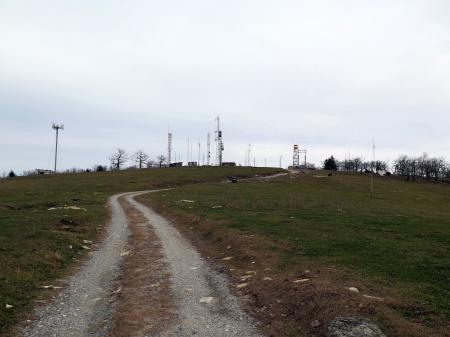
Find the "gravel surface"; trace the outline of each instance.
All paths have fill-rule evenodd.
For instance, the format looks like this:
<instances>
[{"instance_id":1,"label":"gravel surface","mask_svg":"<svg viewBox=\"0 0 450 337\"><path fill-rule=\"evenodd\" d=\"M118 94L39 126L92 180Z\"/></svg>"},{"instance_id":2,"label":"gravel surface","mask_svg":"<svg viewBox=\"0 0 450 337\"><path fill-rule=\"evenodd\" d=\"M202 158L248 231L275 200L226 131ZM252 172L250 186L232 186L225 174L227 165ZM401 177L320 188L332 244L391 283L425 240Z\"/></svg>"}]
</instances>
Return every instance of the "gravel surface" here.
<instances>
[{"instance_id":1,"label":"gravel surface","mask_svg":"<svg viewBox=\"0 0 450 337\"><path fill-rule=\"evenodd\" d=\"M112 309L111 302L111 294L114 290L114 281L120 271L121 256L128 238L127 220L125 214L117 200L124 194L111 197L109 201L112 211L112 219L105 238L96 251L90 252L90 257L77 273L68 280L68 284L55 298L48 306L36 309L37 320L23 330L23 337L59 337L74 336L78 337L89 336L103 336L108 327Z\"/></svg>"},{"instance_id":2,"label":"gravel surface","mask_svg":"<svg viewBox=\"0 0 450 337\"><path fill-rule=\"evenodd\" d=\"M237 298L230 293L227 279L222 275L212 270L188 240L183 237L171 223L146 206L134 200L135 196L151 191L118 194L110 198L112 213L111 222L105 238L96 251L90 252L90 258L83 264L78 272L67 280L67 285L54 299L50 304L36 309L36 320L23 330L22 337L98 337L107 335L113 323L111 319L114 309L113 292L119 288L117 281L122 261L121 253L125 250L129 234L127 217L118 200L122 196L144 216L160 241L165 261L168 263L174 300L177 307L176 313L177 319L168 325L166 331L159 332L158 337L230 337L234 336L245 337L263 337L257 331L255 322L242 311Z\"/></svg>"},{"instance_id":3,"label":"gravel surface","mask_svg":"<svg viewBox=\"0 0 450 337\"><path fill-rule=\"evenodd\" d=\"M174 296L174 300L177 305L177 321L159 336L182 337L194 336L199 337L229 337L233 336L246 337L258 337L263 336L256 331L255 322L242 311L236 297L231 294L228 288L228 282L224 276L213 271L209 267L189 241L185 239L171 223L147 207L132 198L144 192L128 194L127 201L144 215L154 229L156 235L161 242L163 251L169 265L171 275L172 289ZM200 303L200 299L207 300L212 300L208 303Z\"/></svg>"}]
</instances>

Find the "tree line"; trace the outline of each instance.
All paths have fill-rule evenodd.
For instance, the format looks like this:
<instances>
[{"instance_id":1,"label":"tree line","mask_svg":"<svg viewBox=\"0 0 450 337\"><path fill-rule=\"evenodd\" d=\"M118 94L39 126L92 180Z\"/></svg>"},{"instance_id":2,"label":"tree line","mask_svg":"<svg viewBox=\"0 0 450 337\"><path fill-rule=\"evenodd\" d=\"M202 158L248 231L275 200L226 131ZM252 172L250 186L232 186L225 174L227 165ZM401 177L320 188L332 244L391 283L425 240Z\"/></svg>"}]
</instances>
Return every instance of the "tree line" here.
<instances>
[{"instance_id":1,"label":"tree line","mask_svg":"<svg viewBox=\"0 0 450 337\"><path fill-rule=\"evenodd\" d=\"M342 161L337 160L334 156L327 158L323 163L323 168L327 170L332 170L345 172L362 173L371 173L385 175L390 175L392 174L403 177L408 181L413 181L420 179L439 181L450 181L450 163L442 158L434 157L430 157L426 154L416 157L402 155L395 160L391 166L385 161L365 161L360 157L348 158Z\"/></svg>"},{"instance_id":2,"label":"tree line","mask_svg":"<svg viewBox=\"0 0 450 337\"><path fill-rule=\"evenodd\" d=\"M162 167L164 163L165 163L167 159L164 155L160 155L156 157L156 160L151 159L143 150L138 150L131 156L128 155L124 149L118 148L115 153L112 154L109 159L110 161L110 170L120 170L124 167L126 163L130 161L136 164L130 168L137 168L141 169L145 167L149 168L154 167Z\"/></svg>"}]
</instances>

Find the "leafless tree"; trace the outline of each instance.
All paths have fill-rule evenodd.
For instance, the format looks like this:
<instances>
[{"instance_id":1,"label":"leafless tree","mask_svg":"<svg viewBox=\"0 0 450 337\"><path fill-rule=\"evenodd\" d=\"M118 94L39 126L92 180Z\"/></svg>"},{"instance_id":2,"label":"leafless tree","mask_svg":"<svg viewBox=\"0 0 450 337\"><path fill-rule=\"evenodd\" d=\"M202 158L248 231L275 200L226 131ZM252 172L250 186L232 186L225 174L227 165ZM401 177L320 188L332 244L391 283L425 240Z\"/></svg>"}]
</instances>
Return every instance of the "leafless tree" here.
<instances>
[{"instance_id":1,"label":"leafless tree","mask_svg":"<svg viewBox=\"0 0 450 337\"><path fill-rule=\"evenodd\" d=\"M151 159L146 162L146 167L148 168L152 168L156 166L155 160Z\"/></svg>"},{"instance_id":2,"label":"leafless tree","mask_svg":"<svg viewBox=\"0 0 450 337\"><path fill-rule=\"evenodd\" d=\"M128 157L124 149L118 148L116 152L110 157L110 161L112 169L116 170L120 170L124 163L128 161Z\"/></svg>"},{"instance_id":3,"label":"leafless tree","mask_svg":"<svg viewBox=\"0 0 450 337\"><path fill-rule=\"evenodd\" d=\"M148 159L149 157L143 150L139 150L133 155L133 159L137 164L139 168L140 169L141 169Z\"/></svg>"},{"instance_id":4,"label":"leafless tree","mask_svg":"<svg viewBox=\"0 0 450 337\"><path fill-rule=\"evenodd\" d=\"M159 167L162 167L162 163L166 161L166 157L164 155L160 155L157 157L157 161L159 162Z\"/></svg>"}]
</instances>

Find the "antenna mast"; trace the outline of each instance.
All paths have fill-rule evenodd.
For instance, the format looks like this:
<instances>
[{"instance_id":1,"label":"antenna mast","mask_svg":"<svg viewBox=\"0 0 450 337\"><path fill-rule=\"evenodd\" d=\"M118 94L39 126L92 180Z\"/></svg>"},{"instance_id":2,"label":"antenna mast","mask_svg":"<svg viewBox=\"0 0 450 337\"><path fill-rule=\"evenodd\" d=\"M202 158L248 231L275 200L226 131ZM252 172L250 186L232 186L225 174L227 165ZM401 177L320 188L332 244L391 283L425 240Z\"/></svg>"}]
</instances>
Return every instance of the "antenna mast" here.
<instances>
[{"instance_id":1,"label":"antenna mast","mask_svg":"<svg viewBox=\"0 0 450 337\"><path fill-rule=\"evenodd\" d=\"M172 133L169 132L168 135L168 143L167 158L167 162L170 167L172 155ZM175 159L176 161L176 158Z\"/></svg>"},{"instance_id":2,"label":"antenna mast","mask_svg":"<svg viewBox=\"0 0 450 337\"><path fill-rule=\"evenodd\" d=\"M207 166L211 165L210 164L210 159L211 155L210 148L210 134L208 131L207 136Z\"/></svg>"},{"instance_id":3,"label":"antenna mast","mask_svg":"<svg viewBox=\"0 0 450 337\"><path fill-rule=\"evenodd\" d=\"M56 132L56 137L55 154L54 169L54 173L56 173L57 167L58 146L59 130L64 130L64 126L63 124L59 124L53 123L52 127Z\"/></svg>"},{"instance_id":4,"label":"antenna mast","mask_svg":"<svg viewBox=\"0 0 450 337\"><path fill-rule=\"evenodd\" d=\"M198 144L198 166L201 166L201 144L199 139Z\"/></svg>"},{"instance_id":5,"label":"antenna mast","mask_svg":"<svg viewBox=\"0 0 450 337\"><path fill-rule=\"evenodd\" d=\"M218 166L222 166L222 153L224 149L224 147L222 137L222 132L220 129L220 118L218 117L216 117L217 124L216 137L215 139L217 147L216 152L216 163Z\"/></svg>"}]
</instances>

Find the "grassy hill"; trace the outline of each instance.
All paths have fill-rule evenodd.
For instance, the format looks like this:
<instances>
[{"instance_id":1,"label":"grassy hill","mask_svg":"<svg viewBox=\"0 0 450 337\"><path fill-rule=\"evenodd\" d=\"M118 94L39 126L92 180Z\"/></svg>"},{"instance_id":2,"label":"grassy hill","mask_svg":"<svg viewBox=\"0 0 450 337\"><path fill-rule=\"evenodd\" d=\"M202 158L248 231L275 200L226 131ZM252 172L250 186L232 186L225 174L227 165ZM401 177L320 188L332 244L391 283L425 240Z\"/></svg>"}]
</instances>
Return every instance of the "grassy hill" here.
<instances>
[{"instance_id":1,"label":"grassy hill","mask_svg":"<svg viewBox=\"0 0 450 337\"><path fill-rule=\"evenodd\" d=\"M249 296L254 300L254 313L262 320L269 320L273 332L279 336L298 336L301 331L320 336L324 335L324 327L310 327L312 320L327 321L335 315L351 314L370 317L380 323L390 336L448 336L450 320L450 186L445 184L421 183L408 183L395 178L375 177L375 196L370 197L369 176L339 173L329 176L321 171L269 181L250 181L233 184L210 184L185 187L146 197L151 204L179 219L179 226L201 246L209 246L205 253L220 260L225 254L235 257L226 263L238 275L252 268L259 268L260 277L249 285ZM307 278L313 280L300 289L294 284L283 282L294 278ZM270 288L264 286L263 275L273 278ZM360 293L353 293L344 287L357 285ZM176 201L182 199L190 199L196 202L185 205ZM265 309L265 314L260 312L261 303L274 310ZM279 316L280 323L277 329L273 320ZM274 300L283 301L284 306L278 305Z\"/></svg>"},{"instance_id":2,"label":"grassy hill","mask_svg":"<svg viewBox=\"0 0 450 337\"><path fill-rule=\"evenodd\" d=\"M202 182L220 181L229 175L246 177L261 174L277 172L279 169L249 168L211 168L174 168L131 170L127 171L56 175L31 177L20 177L0 180L0 334L10 335L9 329L17 320L20 315L30 309L34 301L42 297L42 285L49 285L64 274L75 261L80 259L85 251L82 247L88 245L83 240L94 240L108 219L108 210L105 206L108 197L114 193L177 186ZM7 310L6 304L14 306ZM65 206L70 208L60 209Z\"/></svg>"}]
</instances>

